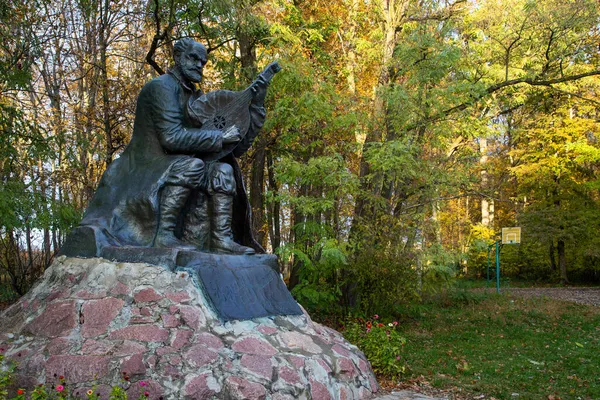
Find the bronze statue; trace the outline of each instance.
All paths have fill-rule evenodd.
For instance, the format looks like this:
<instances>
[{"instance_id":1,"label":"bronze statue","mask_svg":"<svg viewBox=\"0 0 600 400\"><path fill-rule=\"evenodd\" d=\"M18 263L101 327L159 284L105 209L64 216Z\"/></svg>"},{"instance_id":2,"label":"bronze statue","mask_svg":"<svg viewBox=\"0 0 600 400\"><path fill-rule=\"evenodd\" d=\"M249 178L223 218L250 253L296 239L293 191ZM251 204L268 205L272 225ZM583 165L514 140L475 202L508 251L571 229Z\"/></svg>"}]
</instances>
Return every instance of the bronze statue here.
<instances>
[{"instance_id":1,"label":"bronze statue","mask_svg":"<svg viewBox=\"0 0 600 400\"><path fill-rule=\"evenodd\" d=\"M93 228L97 247L112 246L136 246L208 251L217 253L249 255L264 251L251 235L250 210L239 167L235 159L247 151L263 125L265 114L263 104L269 80L280 69L276 63L271 64L247 90L240 92L218 91L204 94L196 90L195 84L201 82L207 58L206 47L188 38L174 43L174 66L165 74L152 80L143 87L138 98L132 139L126 149L107 169L80 225Z\"/></svg>"}]
</instances>

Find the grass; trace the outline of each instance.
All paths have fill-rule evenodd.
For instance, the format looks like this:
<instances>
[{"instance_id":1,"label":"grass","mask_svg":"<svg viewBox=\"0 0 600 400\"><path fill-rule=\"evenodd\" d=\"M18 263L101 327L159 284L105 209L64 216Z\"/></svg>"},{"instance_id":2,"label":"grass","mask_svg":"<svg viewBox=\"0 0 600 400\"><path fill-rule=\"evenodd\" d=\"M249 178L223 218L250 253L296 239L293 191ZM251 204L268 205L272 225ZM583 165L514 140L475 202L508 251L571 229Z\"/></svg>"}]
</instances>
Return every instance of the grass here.
<instances>
[{"instance_id":1,"label":"grass","mask_svg":"<svg viewBox=\"0 0 600 400\"><path fill-rule=\"evenodd\" d=\"M408 339L402 355L408 368L405 379L423 377L435 387L444 388L457 386L474 395L484 394L485 398L510 399L600 399L600 308L573 304L549 299L525 299L503 295L472 294L466 291L460 291L427 304L408 306L400 311L403 317L401 333Z\"/></svg>"}]
</instances>

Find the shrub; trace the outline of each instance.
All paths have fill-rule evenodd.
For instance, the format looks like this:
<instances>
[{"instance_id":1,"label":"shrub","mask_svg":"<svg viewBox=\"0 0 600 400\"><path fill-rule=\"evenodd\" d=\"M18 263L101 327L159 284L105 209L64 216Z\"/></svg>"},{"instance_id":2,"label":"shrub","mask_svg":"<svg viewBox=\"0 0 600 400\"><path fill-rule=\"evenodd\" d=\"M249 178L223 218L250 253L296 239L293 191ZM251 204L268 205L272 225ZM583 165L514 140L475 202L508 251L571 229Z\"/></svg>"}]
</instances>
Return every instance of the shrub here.
<instances>
[{"instance_id":1,"label":"shrub","mask_svg":"<svg viewBox=\"0 0 600 400\"><path fill-rule=\"evenodd\" d=\"M401 355L403 347L407 340L398 333L398 321L385 323L379 319L379 315L373 315L372 320L356 319L348 319L342 333L343 333L347 340L359 347L365 354L369 360L375 373L391 378L396 377L405 371L405 366Z\"/></svg>"}]
</instances>

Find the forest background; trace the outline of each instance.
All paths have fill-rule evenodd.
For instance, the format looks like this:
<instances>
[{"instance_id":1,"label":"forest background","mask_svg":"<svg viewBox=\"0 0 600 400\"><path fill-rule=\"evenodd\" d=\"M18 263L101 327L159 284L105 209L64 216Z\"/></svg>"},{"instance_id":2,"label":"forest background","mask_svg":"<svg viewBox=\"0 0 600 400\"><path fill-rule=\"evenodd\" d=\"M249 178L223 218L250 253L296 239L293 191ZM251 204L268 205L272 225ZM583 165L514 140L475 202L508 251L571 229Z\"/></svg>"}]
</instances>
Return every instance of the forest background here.
<instances>
[{"instance_id":1,"label":"forest background","mask_svg":"<svg viewBox=\"0 0 600 400\"><path fill-rule=\"evenodd\" d=\"M502 227L522 226L523 243L502 249L503 275L530 280L595 283L600 282L600 152L599 135L600 41L599 6L596 0L326 0L0 0L0 277L4 289L22 295L53 260L70 229L77 224L104 171L126 146L132 131L136 98L142 86L171 65L173 41L188 35L205 44L210 53L202 90L244 88L266 64L277 59L284 68L272 82L267 100L268 121L250 151L241 161L252 206L254 232L264 247L280 255L290 289L303 306L320 315L358 310L371 314L448 285L455 276L483 277L487 263L487 252Z\"/></svg>"}]
</instances>

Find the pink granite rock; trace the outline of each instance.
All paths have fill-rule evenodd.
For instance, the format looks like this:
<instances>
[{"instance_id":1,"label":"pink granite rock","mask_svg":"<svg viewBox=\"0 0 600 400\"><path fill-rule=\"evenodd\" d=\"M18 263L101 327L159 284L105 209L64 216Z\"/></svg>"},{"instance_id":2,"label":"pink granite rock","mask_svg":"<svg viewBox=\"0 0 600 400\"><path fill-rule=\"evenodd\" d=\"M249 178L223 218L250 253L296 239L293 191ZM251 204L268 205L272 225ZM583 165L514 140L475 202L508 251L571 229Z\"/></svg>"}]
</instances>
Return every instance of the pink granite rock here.
<instances>
[{"instance_id":1,"label":"pink granite rock","mask_svg":"<svg viewBox=\"0 0 600 400\"><path fill-rule=\"evenodd\" d=\"M371 373L372 374L368 374L369 383L370 385L370 389L372 393L376 393L378 390L379 389L378 384L373 374Z\"/></svg>"},{"instance_id":2,"label":"pink granite rock","mask_svg":"<svg viewBox=\"0 0 600 400\"><path fill-rule=\"evenodd\" d=\"M336 345L332 346L332 350L340 355L344 356L345 357L349 357L351 354L349 350L342 346L338 344L334 344Z\"/></svg>"},{"instance_id":3,"label":"pink granite rock","mask_svg":"<svg viewBox=\"0 0 600 400\"><path fill-rule=\"evenodd\" d=\"M150 400L158 400L164 398L164 388L157 382L151 379L146 380L141 380L145 383L141 386L140 382L132 382L130 387L126 391L128 399L137 399L144 395L144 392L148 392L149 396L147 398ZM108 397L102 397L103 399Z\"/></svg>"},{"instance_id":4,"label":"pink granite rock","mask_svg":"<svg viewBox=\"0 0 600 400\"><path fill-rule=\"evenodd\" d=\"M169 336L169 331L154 325L136 325L134 326L130 326L111 332L109 336L112 339L125 339L149 342L165 342Z\"/></svg>"},{"instance_id":5,"label":"pink granite rock","mask_svg":"<svg viewBox=\"0 0 600 400\"><path fill-rule=\"evenodd\" d=\"M241 358L240 364L250 371L258 375L270 380L273 374L273 366L272 362L271 357L256 355L244 354Z\"/></svg>"},{"instance_id":6,"label":"pink granite rock","mask_svg":"<svg viewBox=\"0 0 600 400\"><path fill-rule=\"evenodd\" d=\"M190 301L191 299L189 293L182 291L178 291L180 292L170 292L166 294L166 297L175 303L186 303Z\"/></svg>"},{"instance_id":7,"label":"pink granite rock","mask_svg":"<svg viewBox=\"0 0 600 400\"><path fill-rule=\"evenodd\" d=\"M207 399L216 394L215 390L209 386L208 379L213 379L211 372L207 372L202 374L186 378L186 382L183 389L184 398L190 400L203 399Z\"/></svg>"},{"instance_id":8,"label":"pink granite rock","mask_svg":"<svg viewBox=\"0 0 600 400\"><path fill-rule=\"evenodd\" d=\"M171 354L175 352L177 350L172 347L168 346L164 346L156 349L156 355L160 356L164 356L166 354Z\"/></svg>"},{"instance_id":9,"label":"pink granite rock","mask_svg":"<svg viewBox=\"0 0 600 400\"><path fill-rule=\"evenodd\" d=\"M323 351L320 346L317 345L310 336L297 332L292 331L280 333L280 336L287 347L291 349L300 349L313 354L319 354Z\"/></svg>"},{"instance_id":10,"label":"pink granite rock","mask_svg":"<svg viewBox=\"0 0 600 400\"><path fill-rule=\"evenodd\" d=\"M305 364L305 358L297 356L290 355L288 358L295 367L296 365L296 368L303 368Z\"/></svg>"},{"instance_id":11,"label":"pink granite rock","mask_svg":"<svg viewBox=\"0 0 600 400\"><path fill-rule=\"evenodd\" d=\"M357 374L356 368L351 360L347 358L339 358L336 363L337 373L342 377L349 380L353 379Z\"/></svg>"},{"instance_id":12,"label":"pink granite rock","mask_svg":"<svg viewBox=\"0 0 600 400\"><path fill-rule=\"evenodd\" d=\"M179 329L176 332L174 337L171 343L171 346L176 349L180 349L190 343L190 339L193 335L193 331L189 330L185 330Z\"/></svg>"},{"instance_id":13,"label":"pink granite rock","mask_svg":"<svg viewBox=\"0 0 600 400\"><path fill-rule=\"evenodd\" d=\"M314 379L310 379L310 392L313 399L325 400L332 399L332 397L327 388L323 383L319 382Z\"/></svg>"},{"instance_id":14,"label":"pink granite rock","mask_svg":"<svg viewBox=\"0 0 600 400\"><path fill-rule=\"evenodd\" d=\"M245 337L240 339L233 343L232 348L235 351L241 353L249 354L266 355L271 356L277 353L277 350L270 344L264 340L254 337Z\"/></svg>"},{"instance_id":15,"label":"pink granite rock","mask_svg":"<svg viewBox=\"0 0 600 400\"><path fill-rule=\"evenodd\" d=\"M286 382L288 384L294 385L302 383L300 377L299 373L297 371L285 366L281 366L278 370L278 374L279 378Z\"/></svg>"},{"instance_id":16,"label":"pink granite rock","mask_svg":"<svg viewBox=\"0 0 600 400\"><path fill-rule=\"evenodd\" d=\"M106 333L110 323L118 314L124 304L123 300L112 297L109 297L104 299L87 301L83 304L80 316L80 324L83 319L83 324L81 328L81 333L83 337L89 338L98 336Z\"/></svg>"},{"instance_id":17,"label":"pink granite rock","mask_svg":"<svg viewBox=\"0 0 600 400\"><path fill-rule=\"evenodd\" d=\"M179 310L184 321L186 325L195 330L198 330L200 326L206 325L206 318L204 314L200 308L192 306L180 306Z\"/></svg>"},{"instance_id":18,"label":"pink granite rock","mask_svg":"<svg viewBox=\"0 0 600 400\"><path fill-rule=\"evenodd\" d=\"M204 345L193 345L184 355L184 360L188 363L193 367L201 367L205 365L210 364L216 361L219 357L218 353L205 347Z\"/></svg>"},{"instance_id":19,"label":"pink granite rock","mask_svg":"<svg viewBox=\"0 0 600 400\"><path fill-rule=\"evenodd\" d=\"M85 355L105 355L109 353L113 348L114 344L110 342L100 341L88 339L83 344L81 349L81 353Z\"/></svg>"},{"instance_id":20,"label":"pink granite rock","mask_svg":"<svg viewBox=\"0 0 600 400\"><path fill-rule=\"evenodd\" d=\"M47 381L52 381L55 374L58 376L64 376L67 383L74 383L91 381L95 379L99 376L105 376L108 372L110 357L106 356L85 356L63 355L55 355L48 358L46 365L46 375Z\"/></svg>"},{"instance_id":21,"label":"pink granite rock","mask_svg":"<svg viewBox=\"0 0 600 400\"><path fill-rule=\"evenodd\" d=\"M134 300L136 303L155 302L160 300L164 297L163 296L159 294L152 288L147 288L139 291L134 294Z\"/></svg>"},{"instance_id":22,"label":"pink granite rock","mask_svg":"<svg viewBox=\"0 0 600 400\"><path fill-rule=\"evenodd\" d=\"M352 392L349 388L345 386L341 386L339 389L339 400L354 400L354 397Z\"/></svg>"},{"instance_id":23,"label":"pink granite rock","mask_svg":"<svg viewBox=\"0 0 600 400\"><path fill-rule=\"evenodd\" d=\"M116 295L128 295L131 293L131 289L126 285L120 282L118 282L110 289L111 294Z\"/></svg>"},{"instance_id":24,"label":"pink granite rock","mask_svg":"<svg viewBox=\"0 0 600 400\"><path fill-rule=\"evenodd\" d=\"M60 337L62 338L56 338L51 340L46 346L46 350L50 355L54 355L68 353L72 349L76 342L68 338Z\"/></svg>"},{"instance_id":25,"label":"pink granite rock","mask_svg":"<svg viewBox=\"0 0 600 400\"><path fill-rule=\"evenodd\" d=\"M146 351L146 346L130 340L125 340L113 351L113 355L117 356L132 355L138 353L142 353Z\"/></svg>"},{"instance_id":26,"label":"pink granite rock","mask_svg":"<svg viewBox=\"0 0 600 400\"><path fill-rule=\"evenodd\" d=\"M271 335L279 331L278 330L276 328L264 325L260 325L257 329L259 332L265 335Z\"/></svg>"},{"instance_id":27,"label":"pink granite rock","mask_svg":"<svg viewBox=\"0 0 600 400\"><path fill-rule=\"evenodd\" d=\"M179 318L173 315L169 314L162 314L161 319L162 317L163 323L163 327L168 328L175 328L180 325L180 321Z\"/></svg>"},{"instance_id":28,"label":"pink granite rock","mask_svg":"<svg viewBox=\"0 0 600 400\"><path fill-rule=\"evenodd\" d=\"M225 386L227 387L229 394L232 399L247 400L262 400L266 398L266 392L265 387L261 385L236 376L231 376L225 379Z\"/></svg>"},{"instance_id":29,"label":"pink granite rock","mask_svg":"<svg viewBox=\"0 0 600 400\"><path fill-rule=\"evenodd\" d=\"M73 295L74 298L81 299L100 299L106 297L106 290L102 290L93 292L85 289L77 292Z\"/></svg>"},{"instance_id":30,"label":"pink granite rock","mask_svg":"<svg viewBox=\"0 0 600 400\"><path fill-rule=\"evenodd\" d=\"M359 390L358 396L359 400L364 400L371 399L372 397L372 392L366 388L364 387L360 387Z\"/></svg>"},{"instance_id":31,"label":"pink granite rock","mask_svg":"<svg viewBox=\"0 0 600 400\"><path fill-rule=\"evenodd\" d=\"M214 349L220 349L224 347L222 340L220 339L216 336L212 334L205 332L200 334L194 339L194 343L201 344L202 344L209 348Z\"/></svg>"},{"instance_id":32,"label":"pink granite rock","mask_svg":"<svg viewBox=\"0 0 600 400\"><path fill-rule=\"evenodd\" d=\"M146 371L146 367L143 361L143 354L139 353L133 355L122 362L121 367L121 372L130 375L143 375Z\"/></svg>"},{"instance_id":33,"label":"pink granite rock","mask_svg":"<svg viewBox=\"0 0 600 400\"><path fill-rule=\"evenodd\" d=\"M59 301L49 304L41 314L25 327L25 331L37 336L52 338L64 336L68 336L70 332L76 325L76 314L75 303L72 299L65 301Z\"/></svg>"}]
</instances>

